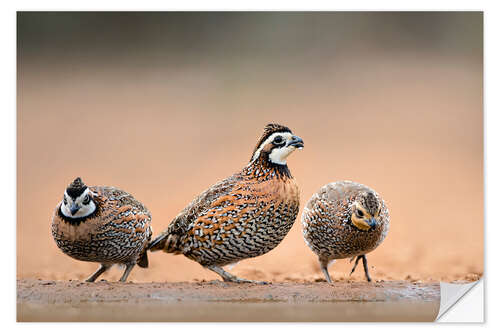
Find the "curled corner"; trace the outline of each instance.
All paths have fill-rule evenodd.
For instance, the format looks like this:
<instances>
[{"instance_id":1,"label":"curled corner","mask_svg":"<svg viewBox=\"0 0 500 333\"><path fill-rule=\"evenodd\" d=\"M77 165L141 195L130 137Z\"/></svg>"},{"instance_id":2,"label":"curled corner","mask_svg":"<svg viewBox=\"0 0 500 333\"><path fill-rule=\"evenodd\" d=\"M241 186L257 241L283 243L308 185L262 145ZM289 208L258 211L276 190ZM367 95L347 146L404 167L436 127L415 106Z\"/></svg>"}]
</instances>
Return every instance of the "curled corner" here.
<instances>
[{"instance_id":1,"label":"curled corner","mask_svg":"<svg viewBox=\"0 0 500 333\"><path fill-rule=\"evenodd\" d=\"M483 285L483 280L481 279L471 283L450 283L440 282L440 307L438 315L436 318L436 322L446 322L449 320L443 320L442 316L448 312L451 309L475 286L479 284Z\"/></svg>"}]
</instances>

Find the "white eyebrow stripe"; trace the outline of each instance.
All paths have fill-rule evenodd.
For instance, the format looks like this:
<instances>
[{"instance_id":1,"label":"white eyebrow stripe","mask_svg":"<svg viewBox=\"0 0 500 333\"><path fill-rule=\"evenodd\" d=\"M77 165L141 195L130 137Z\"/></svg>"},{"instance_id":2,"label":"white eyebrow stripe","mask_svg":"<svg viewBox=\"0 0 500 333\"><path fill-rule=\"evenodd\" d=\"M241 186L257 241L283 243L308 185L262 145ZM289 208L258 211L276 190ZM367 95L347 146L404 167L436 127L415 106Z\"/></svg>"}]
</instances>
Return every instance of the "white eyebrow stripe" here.
<instances>
[{"instance_id":1,"label":"white eyebrow stripe","mask_svg":"<svg viewBox=\"0 0 500 333\"><path fill-rule=\"evenodd\" d=\"M285 137L290 136L291 138L292 134L289 132L276 132L269 136L259 147L255 152L250 163L251 164L252 163L259 157L262 150L264 146L273 141L276 136L280 135Z\"/></svg>"}]
</instances>

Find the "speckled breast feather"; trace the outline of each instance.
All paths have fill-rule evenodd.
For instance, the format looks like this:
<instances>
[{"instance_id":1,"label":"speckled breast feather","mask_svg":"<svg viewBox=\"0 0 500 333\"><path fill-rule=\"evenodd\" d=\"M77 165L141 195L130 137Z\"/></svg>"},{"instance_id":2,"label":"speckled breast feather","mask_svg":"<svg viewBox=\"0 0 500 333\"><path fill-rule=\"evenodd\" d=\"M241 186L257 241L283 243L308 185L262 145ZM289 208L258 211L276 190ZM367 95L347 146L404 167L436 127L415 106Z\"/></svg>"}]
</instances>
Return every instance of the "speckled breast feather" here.
<instances>
[{"instance_id":1,"label":"speckled breast feather","mask_svg":"<svg viewBox=\"0 0 500 333\"><path fill-rule=\"evenodd\" d=\"M384 202L376 192L364 185L348 181L342 181L325 185L311 197L303 211L302 218L303 235L307 244L319 257L331 260L348 258L367 253L375 249L385 238L389 228L389 212ZM368 190L372 191L382 203L380 215L381 222L374 229L366 231L360 230L353 225L350 219L352 213L351 206L359 194Z\"/></svg>"},{"instance_id":2,"label":"speckled breast feather","mask_svg":"<svg viewBox=\"0 0 500 333\"><path fill-rule=\"evenodd\" d=\"M181 253L205 266L214 265L221 266L264 254L276 247L288 233L296 218L299 208L299 189L286 166L273 166L262 158L250 164L240 172L216 184L204 192L191 202L172 222L167 231L169 235L171 244L166 246L164 250L168 252Z\"/></svg>"},{"instance_id":3,"label":"speckled breast feather","mask_svg":"<svg viewBox=\"0 0 500 333\"><path fill-rule=\"evenodd\" d=\"M98 208L95 214L77 223L72 223L60 213L60 204L55 208L52 224L52 234L59 248L66 254L78 260L106 263L136 263L145 250L152 236L151 215L146 207L126 192L112 187L96 186L90 188Z\"/></svg>"}]
</instances>

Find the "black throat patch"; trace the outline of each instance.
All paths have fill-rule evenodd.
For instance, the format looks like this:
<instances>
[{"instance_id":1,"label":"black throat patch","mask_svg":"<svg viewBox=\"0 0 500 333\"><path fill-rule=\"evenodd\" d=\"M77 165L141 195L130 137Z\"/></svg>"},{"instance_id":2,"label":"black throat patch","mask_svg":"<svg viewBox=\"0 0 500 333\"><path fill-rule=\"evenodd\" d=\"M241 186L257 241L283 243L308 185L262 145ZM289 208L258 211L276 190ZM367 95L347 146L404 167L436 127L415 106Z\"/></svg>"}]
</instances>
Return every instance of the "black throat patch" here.
<instances>
[{"instance_id":1,"label":"black throat patch","mask_svg":"<svg viewBox=\"0 0 500 333\"><path fill-rule=\"evenodd\" d=\"M98 203L94 200L94 205L95 203L96 208L93 213L84 217L70 217L63 214L61 210L61 208L62 204L57 211L58 216L67 223L77 226L89 219L91 219L95 217L99 214L99 207Z\"/></svg>"},{"instance_id":2,"label":"black throat patch","mask_svg":"<svg viewBox=\"0 0 500 333\"><path fill-rule=\"evenodd\" d=\"M245 167L243 171L244 174L256 176L256 177L269 179L270 178L277 177L283 179L289 178L293 178L287 165L277 164L270 161L268 155L270 153L263 153L252 163Z\"/></svg>"}]
</instances>

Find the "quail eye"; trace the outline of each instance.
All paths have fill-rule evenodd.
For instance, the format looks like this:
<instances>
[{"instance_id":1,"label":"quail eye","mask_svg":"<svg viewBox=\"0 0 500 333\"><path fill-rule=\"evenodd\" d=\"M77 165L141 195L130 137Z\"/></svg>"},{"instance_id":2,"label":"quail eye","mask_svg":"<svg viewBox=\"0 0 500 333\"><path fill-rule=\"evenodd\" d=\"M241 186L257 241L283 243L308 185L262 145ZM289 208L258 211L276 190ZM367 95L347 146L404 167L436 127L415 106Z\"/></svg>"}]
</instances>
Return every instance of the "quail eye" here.
<instances>
[{"instance_id":1,"label":"quail eye","mask_svg":"<svg viewBox=\"0 0 500 333\"><path fill-rule=\"evenodd\" d=\"M273 141L273 142L277 144L282 143L283 139L283 137L281 136L276 136Z\"/></svg>"},{"instance_id":2,"label":"quail eye","mask_svg":"<svg viewBox=\"0 0 500 333\"><path fill-rule=\"evenodd\" d=\"M67 199L64 197L63 199L64 205L67 205Z\"/></svg>"},{"instance_id":3,"label":"quail eye","mask_svg":"<svg viewBox=\"0 0 500 333\"><path fill-rule=\"evenodd\" d=\"M362 217L364 214L361 210L357 209L356 214L360 217Z\"/></svg>"},{"instance_id":4,"label":"quail eye","mask_svg":"<svg viewBox=\"0 0 500 333\"><path fill-rule=\"evenodd\" d=\"M83 202L82 203L86 205L90 202L90 198L89 195L86 195L84 198Z\"/></svg>"}]
</instances>

